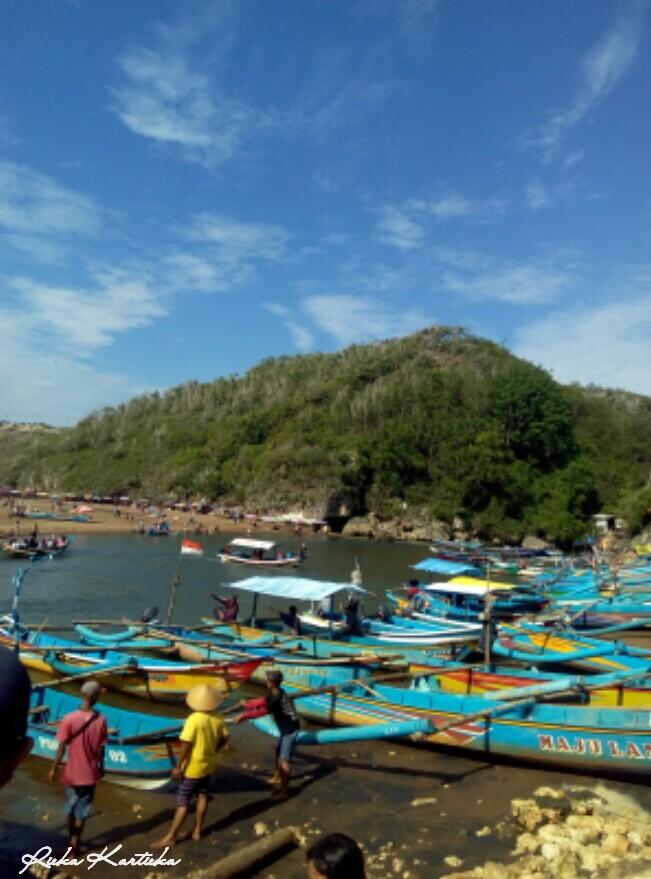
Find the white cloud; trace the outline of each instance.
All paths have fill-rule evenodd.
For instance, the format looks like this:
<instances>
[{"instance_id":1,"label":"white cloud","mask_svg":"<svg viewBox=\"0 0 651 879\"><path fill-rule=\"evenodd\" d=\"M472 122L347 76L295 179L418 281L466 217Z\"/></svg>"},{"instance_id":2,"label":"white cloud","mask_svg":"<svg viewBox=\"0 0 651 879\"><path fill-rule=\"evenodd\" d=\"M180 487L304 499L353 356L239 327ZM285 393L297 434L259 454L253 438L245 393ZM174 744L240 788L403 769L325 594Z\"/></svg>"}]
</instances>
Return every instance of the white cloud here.
<instances>
[{"instance_id":1,"label":"white cloud","mask_svg":"<svg viewBox=\"0 0 651 879\"><path fill-rule=\"evenodd\" d=\"M206 293L226 292L233 288L236 279L228 271L213 258L208 255L174 249L161 259L166 271L160 282L165 288L174 292L179 290L196 291Z\"/></svg>"},{"instance_id":2,"label":"white cloud","mask_svg":"<svg viewBox=\"0 0 651 879\"><path fill-rule=\"evenodd\" d=\"M417 203L422 210L429 213L440 221L465 218L484 219L503 214L505 209L504 201L497 199L471 200L459 193L450 192L440 197L429 201Z\"/></svg>"},{"instance_id":3,"label":"white cloud","mask_svg":"<svg viewBox=\"0 0 651 879\"><path fill-rule=\"evenodd\" d=\"M389 96L397 90L396 82L387 76L378 51L369 45L368 51L360 55L340 46L314 52L311 59L311 68L300 73L303 79L300 92L284 112L276 111L269 113L268 130L278 125L285 137L309 137L314 141L324 140L336 130L353 125L373 110L383 105ZM338 139L337 152L328 156L328 167L319 169L312 179L325 191L336 191L342 188L340 174L333 160L341 150L342 142Z\"/></svg>"},{"instance_id":4,"label":"white cloud","mask_svg":"<svg viewBox=\"0 0 651 879\"><path fill-rule=\"evenodd\" d=\"M406 214L403 210L395 207L387 206L382 210L380 219L377 226L379 240L402 250L409 250L419 247L423 243L424 235L423 228Z\"/></svg>"},{"instance_id":5,"label":"white cloud","mask_svg":"<svg viewBox=\"0 0 651 879\"><path fill-rule=\"evenodd\" d=\"M80 355L110 344L118 333L145 326L166 313L152 289L144 279L130 277L124 274L113 272L97 276L93 289L83 290L45 285L26 278L13 278L8 284L15 293L41 334L50 334L50 347L78 351Z\"/></svg>"},{"instance_id":6,"label":"white cloud","mask_svg":"<svg viewBox=\"0 0 651 879\"><path fill-rule=\"evenodd\" d=\"M378 240L403 250L411 250L422 246L425 241L428 221L443 222L462 220L482 222L503 214L506 206L504 201L498 199L472 200L459 193L448 192L432 199L412 198L400 205L385 205L379 212L380 217L376 227Z\"/></svg>"},{"instance_id":7,"label":"white cloud","mask_svg":"<svg viewBox=\"0 0 651 879\"><path fill-rule=\"evenodd\" d=\"M312 348L314 341L312 334L300 323L293 317L290 309L277 303L264 303L263 308L271 314L281 318L285 325L297 349L302 352L308 351Z\"/></svg>"},{"instance_id":8,"label":"white cloud","mask_svg":"<svg viewBox=\"0 0 651 879\"><path fill-rule=\"evenodd\" d=\"M519 263L495 261L474 253L439 248L436 252L437 258L443 263L452 266L453 270L445 270L442 274L442 282L445 287L471 301L499 301L519 305L543 304L553 301L571 287L575 274L573 265L568 261L534 261Z\"/></svg>"},{"instance_id":9,"label":"white cloud","mask_svg":"<svg viewBox=\"0 0 651 879\"><path fill-rule=\"evenodd\" d=\"M428 48L435 29L436 20L441 0L401 0L397 3L392 0L358 0L352 7L353 11L361 15L383 18L394 17L395 25L391 24L386 31L395 34L411 51L421 51Z\"/></svg>"},{"instance_id":10,"label":"white cloud","mask_svg":"<svg viewBox=\"0 0 651 879\"><path fill-rule=\"evenodd\" d=\"M569 153L563 160L562 167L566 170L581 162L585 156L585 150L576 150Z\"/></svg>"},{"instance_id":11,"label":"white cloud","mask_svg":"<svg viewBox=\"0 0 651 879\"><path fill-rule=\"evenodd\" d=\"M117 404L147 390L124 375L108 373L96 367L64 344L52 346L50 338L46 339L34 322L34 315L26 311L8 309L0 309L0 373L3 378L0 388L0 420L39 422L60 425L72 424L98 407Z\"/></svg>"},{"instance_id":12,"label":"white cloud","mask_svg":"<svg viewBox=\"0 0 651 879\"><path fill-rule=\"evenodd\" d=\"M240 154L244 145L253 135L276 123L273 112L258 112L241 98L229 96L219 78L229 54L234 48L238 10L236 4L222 0L218 4L204 4L189 11L185 8L175 25L158 25L149 46L140 45L122 54L117 60L121 80L112 90L114 112L129 130L162 146L178 150L184 160L198 163L212 170Z\"/></svg>"},{"instance_id":13,"label":"white cloud","mask_svg":"<svg viewBox=\"0 0 651 879\"><path fill-rule=\"evenodd\" d=\"M193 218L186 233L189 240L201 249L200 257L175 254L176 270L184 270L187 277L196 289L199 283L206 291L211 280L215 283L213 290L226 291L251 281L255 274L257 265L262 262L281 263L290 259L289 246L292 236L285 228L274 224L245 223L223 215L215 214L201 214Z\"/></svg>"},{"instance_id":14,"label":"white cloud","mask_svg":"<svg viewBox=\"0 0 651 879\"><path fill-rule=\"evenodd\" d=\"M286 254L288 244L291 238L290 233L282 227L274 224L263 224L245 223L223 215L206 213L195 216L190 231L190 237L207 245L213 246L232 258L236 262L253 259L264 259L270 261L280 261Z\"/></svg>"},{"instance_id":15,"label":"white cloud","mask_svg":"<svg viewBox=\"0 0 651 879\"><path fill-rule=\"evenodd\" d=\"M563 310L518 330L514 342L514 352L552 371L557 380L567 383L595 384L604 387L616 387L651 396L651 377L648 366L651 355L651 280L647 286L647 291L628 301L616 300L595 306Z\"/></svg>"},{"instance_id":16,"label":"white cloud","mask_svg":"<svg viewBox=\"0 0 651 879\"><path fill-rule=\"evenodd\" d=\"M615 87L629 69L636 57L642 37L646 0L630 0L611 28L597 44L589 51L580 64L578 85L574 96L568 107L552 114L535 135L525 139L527 145L540 148L546 161L555 156L567 131L582 121L599 101L606 97Z\"/></svg>"},{"instance_id":17,"label":"white cloud","mask_svg":"<svg viewBox=\"0 0 651 879\"><path fill-rule=\"evenodd\" d=\"M552 199L548 187L545 186L540 179L536 178L530 181L525 187L525 201L532 210L538 210L550 207L552 203Z\"/></svg>"},{"instance_id":18,"label":"white cloud","mask_svg":"<svg viewBox=\"0 0 651 879\"><path fill-rule=\"evenodd\" d=\"M10 246L42 261L56 261L65 251L66 241L74 236L91 237L98 235L104 224L103 212L87 197L64 187L51 178L15 163L0 160L0 236Z\"/></svg>"},{"instance_id":19,"label":"white cloud","mask_svg":"<svg viewBox=\"0 0 651 879\"><path fill-rule=\"evenodd\" d=\"M344 346L359 342L377 340L405 335L432 324L433 320L414 310L403 310L383 305L369 298L349 295L319 295L306 298L302 304L304 310L314 322L320 330L331 336L338 344Z\"/></svg>"}]
</instances>

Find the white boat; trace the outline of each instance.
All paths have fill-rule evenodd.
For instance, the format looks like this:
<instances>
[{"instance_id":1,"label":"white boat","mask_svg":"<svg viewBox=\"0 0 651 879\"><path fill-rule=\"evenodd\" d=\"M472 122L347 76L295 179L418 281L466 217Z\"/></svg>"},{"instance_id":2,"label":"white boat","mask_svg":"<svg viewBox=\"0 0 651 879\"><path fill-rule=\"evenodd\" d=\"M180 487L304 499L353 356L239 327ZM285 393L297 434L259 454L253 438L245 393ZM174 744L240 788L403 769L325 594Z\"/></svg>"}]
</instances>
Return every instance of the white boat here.
<instances>
[{"instance_id":1,"label":"white boat","mask_svg":"<svg viewBox=\"0 0 651 879\"><path fill-rule=\"evenodd\" d=\"M235 538L219 551L217 556L221 561L249 566L269 568L288 567L297 567L305 558L305 552L296 553L279 549L274 541L257 540L248 538Z\"/></svg>"}]
</instances>

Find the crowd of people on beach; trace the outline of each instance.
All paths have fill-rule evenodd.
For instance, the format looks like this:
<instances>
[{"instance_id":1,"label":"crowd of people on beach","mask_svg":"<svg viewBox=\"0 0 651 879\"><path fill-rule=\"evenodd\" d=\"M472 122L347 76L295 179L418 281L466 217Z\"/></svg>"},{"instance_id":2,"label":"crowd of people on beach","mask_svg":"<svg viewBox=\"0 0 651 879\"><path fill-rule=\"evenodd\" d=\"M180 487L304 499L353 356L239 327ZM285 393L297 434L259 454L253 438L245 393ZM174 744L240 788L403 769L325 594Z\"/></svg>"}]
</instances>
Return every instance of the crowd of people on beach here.
<instances>
[{"instance_id":1,"label":"crowd of people on beach","mask_svg":"<svg viewBox=\"0 0 651 879\"><path fill-rule=\"evenodd\" d=\"M214 688L203 683L189 691L186 701L191 712L185 720L179 739L181 748L171 777L177 781L176 808L170 828L165 835L151 844L152 849L169 849L188 836L198 842L202 837L209 801L210 782L221 761L229 739L229 732L223 715L218 712L223 696ZM97 785L104 776L104 751L109 735L106 718L96 706L103 691L98 681L87 680L81 685L81 706L62 718L57 733L58 746L49 775L50 782L62 781L68 833L66 856L79 857L85 823L91 815ZM26 670L12 651L0 646L0 715L3 719L0 735L0 788L9 783L20 764L29 754L33 744L28 732L31 683ZM275 755L275 770L270 782L277 788L271 797L277 802L290 797L291 762L301 726L291 697L284 689L282 671L270 670L267 674L267 688L264 697L239 702L235 724L268 714L275 720L278 732ZM358 844L346 834L334 833L320 838L307 849L306 866L308 879L365 879L364 856ZM194 826L190 834L183 835L183 826L195 799Z\"/></svg>"}]
</instances>

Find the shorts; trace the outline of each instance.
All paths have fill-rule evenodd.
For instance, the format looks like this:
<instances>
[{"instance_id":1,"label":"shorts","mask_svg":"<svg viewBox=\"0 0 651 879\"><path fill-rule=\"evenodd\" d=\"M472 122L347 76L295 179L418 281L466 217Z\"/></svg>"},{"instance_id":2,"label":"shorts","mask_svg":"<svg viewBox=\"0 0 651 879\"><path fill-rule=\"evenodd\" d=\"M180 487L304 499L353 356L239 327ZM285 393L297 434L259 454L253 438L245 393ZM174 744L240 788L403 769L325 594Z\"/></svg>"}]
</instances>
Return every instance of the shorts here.
<instances>
[{"instance_id":1,"label":"shorts","mask_svg":"<svg viewBox=\"0 0 651 879\"><path fill-rule=\"evenodd\" d=\"M179 785L177 793L177 806L181 807L185 807L189 806L193 797L202 794L208 794L211 775L207 775L199 778L188 778L184 776Z\"/></svg>"},{"instance_id":2,"label":"shorts","mask_svg":"<svg viewBox=\"0 0 651 879\"><path fill-rule=\"evenodd\" d=\"M86 820L91 814L96 785L84 785L82 786L65 786L65 805L64 809L66 815L73 818L78 821Z\"/></svg>"},{"instance_id":3,"label":"shorts","mask_svg":"<svg viewBox=\"0 0 651 879\"><path fill-rule=\"evenodd\" d=\"M297 743L298 734L298 730L289 734L281 735L278 741L276 751L277 759L286 762L290 762Z\"/></svg>"}]
</instances>

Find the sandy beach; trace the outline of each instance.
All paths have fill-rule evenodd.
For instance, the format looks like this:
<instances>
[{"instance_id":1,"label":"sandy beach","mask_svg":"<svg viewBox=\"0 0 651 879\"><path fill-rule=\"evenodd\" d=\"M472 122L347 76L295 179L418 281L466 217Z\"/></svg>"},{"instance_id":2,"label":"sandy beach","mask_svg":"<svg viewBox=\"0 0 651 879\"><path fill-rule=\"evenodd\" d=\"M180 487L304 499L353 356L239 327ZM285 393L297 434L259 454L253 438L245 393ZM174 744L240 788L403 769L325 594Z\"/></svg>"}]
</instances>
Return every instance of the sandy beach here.
<instances>
[{"instance_id":1,"label":"sandy beach","mask_svg":"<svg viewBox=\"0 0 651 879\"><path fill-rule=\"evenodd\" d=\"M91 521L85 522L70 520L53 520L11 515L8 506L3 504L0 508L0 537L28 535L36 524L39 534L63 533L72 534L129 534L137 531L141 522L147 528L160 520L160 516L149 514L141 510L107 505L92 505L92 511L88 514ZM253 534L258 530L267 532L278 529L280 533L295 533L291 525L274 526L268 523L257 523L247 520L234 521L229 517L212 512L206 514L169 510L163 516L169 524L172 532L179 532L191 535L227 533ZM24 502L28 512L45 513L54 512L49 501L32 500ZM71 515L75 505L65 505L60 515ZM312 529L304 527L302 532L307 533Z\"/></svg>"},{"instance_id":2,"label":"sandy beach","mask_svg":"<svg viewBox=\"0 0 651 879\"><path fill-rule=\"evenodd\" d=\"M294 797L281 805L270 800L267 780L273 759L273 740L243 725L232 732L232 743L214 780L205 836L200 842L180 842L173 852L182 864L156 873L175 879L207 865L257 839L259 834L289 826L297 827L309 843L323 832L346 832L362 843L373 866L368 875L374 879L434 879L452 871L444 858L458 858L466 869L487 861L508 859L516 833L510 815L510 800L530 796L539 785L595 787L594 778L514 765L485 763L481 760L393 742L382 742L299 749L295 762ZM46 844L57 850L65 846L62 789L47 780L48 763L30 757L13 784L0 792L0 850L15 857ZM146 851L172 819L174 793L144 793L104 783L98 789L95 813L87 826L86 843L95 852L122 844L122 858ZM305 852L297 849L253 874L261 879L305 879ZM100 864L92 868L94 878L145 876L149 871L138 867L117 869ZM632 795L648 806L651 798L647 787L613 782L615 789ZM76 869L75 876L87 875L86 869Z\"/></svg>"}]
</instances>

